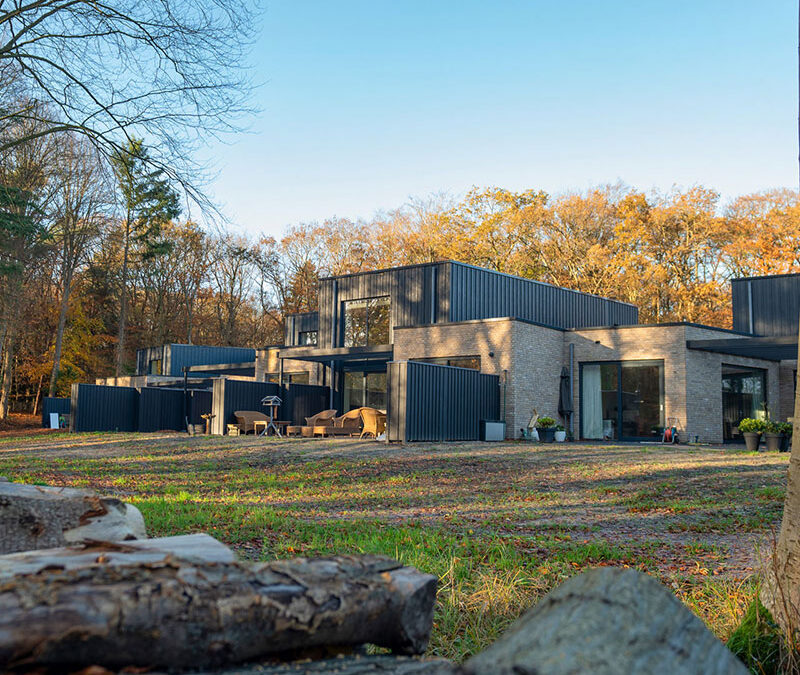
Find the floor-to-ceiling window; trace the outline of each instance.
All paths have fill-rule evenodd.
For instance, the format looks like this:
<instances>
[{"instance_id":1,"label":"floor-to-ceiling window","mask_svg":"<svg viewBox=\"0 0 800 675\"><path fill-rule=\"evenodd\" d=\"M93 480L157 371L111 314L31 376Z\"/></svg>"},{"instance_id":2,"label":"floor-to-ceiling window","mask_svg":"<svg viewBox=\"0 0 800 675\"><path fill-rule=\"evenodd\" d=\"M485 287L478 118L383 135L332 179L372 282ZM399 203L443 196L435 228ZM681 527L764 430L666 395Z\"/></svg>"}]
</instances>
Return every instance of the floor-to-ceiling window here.
<instances>
[{"instance_id":1,"label":"floor-to-ceiling window","mask_svg":"<svg viewBox=\"0 0 800 675\"><path fill-rule=\"evenodd\" d=\"M379 372L345 371L344 376L343 403L345 412L357 408L366 406L386 410L387 380L387 375L385 371Z\"/></svg>"},{"instance_id":2,"label":"floor-to-ceiling window","mask_svg":"<svg viewBox=\"0 0 800 675\"><path fill-rule=\"evenodd\" d=\"M663 361L628 361L620 362L581 363L581 415L582 437L589 439L621 440L659 437L664 424L664 394Z\"/></svg>"},{"instance_id":3,"label":"floor-to-ceiling window","mask_svg":"<svg viewBox=\"0 0 800 675\"><path fill-rule=\"evenodd\" d=\"M387 295L375 298L346 301L343 304L344 330L344 347L355 347L390 344L390 299Z\"/></svg>"},{"instance_id":4,"label":"floor-to-ceiling window","mask_svg":"<svg viewBox=\"0 0 800 675\"><path fill-rule=\"evenodd\" d=\"M761 369L735 366L723 364L722 369L723 436L725 441L732 441L743 440L738 430L738 423L745 418L757 418L762 419L766 417L766 371Z\"/></svg>"}]
</instances>

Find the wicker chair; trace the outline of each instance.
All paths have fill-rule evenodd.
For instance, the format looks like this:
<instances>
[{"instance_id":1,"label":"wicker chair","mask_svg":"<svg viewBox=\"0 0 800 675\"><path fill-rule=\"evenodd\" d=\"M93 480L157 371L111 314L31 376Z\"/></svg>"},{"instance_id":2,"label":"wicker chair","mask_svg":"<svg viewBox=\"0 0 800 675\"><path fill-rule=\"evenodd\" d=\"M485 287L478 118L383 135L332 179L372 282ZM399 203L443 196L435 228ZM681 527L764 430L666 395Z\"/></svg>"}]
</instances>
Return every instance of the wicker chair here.
<instances>
[{"instance_id":1,"label":"wicker chair","mask_svg":"<svg viewBox=\"0 0 800 675\"><path fill-rule=\"evenodd\" d=\"M310 417L305 418L306 425L294 425L286 427L286 432L287 436L292 436L301 435L304 437L311 437L315 435L315 430L324 427L332 426L334 417L336 416L337 410L333 409L329 409L320 412Z\"/></svg>"},{"instance_id":2,"label":"wicker chair","mask_svg":"<svg viewBox=\"0 0 800 675\"><path fill-rule=\"evenodd\" d=\"M255 432L254 423L256 421L268 421L269 419L267 415L261 412L255 411L235 411L234 414L240 433L245 434L249 432Z\"/></svg>"},{"instance_id":3,"label":"wicker chair","mask_svg":"<svg viewBox=\"0 0 800 675\"><path fill-rule=\"evenodd\" d=\"M354 436L360 434L362 427L361 408L357 408L333 419L333 425L328 429L329 435L336 436Z\"/></svg>"},{"instance_id":4,"label":"wicker chair","mask_svg":"<svg viewBox=\"0 0 800 675\"><path fill-rule=\"evenodd\" d=\"M365 407L360 409L363 427L360 437L361 439L370 434L374 439L386 431L386 414L374 408Z\"/></svg>"}]
</instances>

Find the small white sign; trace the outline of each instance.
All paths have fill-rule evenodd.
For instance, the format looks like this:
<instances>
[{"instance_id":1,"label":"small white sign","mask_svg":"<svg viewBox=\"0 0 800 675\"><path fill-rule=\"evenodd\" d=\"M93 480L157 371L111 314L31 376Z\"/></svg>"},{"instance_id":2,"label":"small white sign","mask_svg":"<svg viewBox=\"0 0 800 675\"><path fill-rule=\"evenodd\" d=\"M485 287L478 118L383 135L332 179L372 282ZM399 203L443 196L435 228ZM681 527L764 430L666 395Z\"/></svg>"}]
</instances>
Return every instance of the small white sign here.
<instances>
[{"instance_id":1,"label":"small white sign","mask_svg":"<svg viewBox=\"0 0 800 675\"><path fill-rule=\"evenodd\" d=\"M59 429L59 413L49 413L50 425L50 429Z\"/></svg>"}]
</instances>

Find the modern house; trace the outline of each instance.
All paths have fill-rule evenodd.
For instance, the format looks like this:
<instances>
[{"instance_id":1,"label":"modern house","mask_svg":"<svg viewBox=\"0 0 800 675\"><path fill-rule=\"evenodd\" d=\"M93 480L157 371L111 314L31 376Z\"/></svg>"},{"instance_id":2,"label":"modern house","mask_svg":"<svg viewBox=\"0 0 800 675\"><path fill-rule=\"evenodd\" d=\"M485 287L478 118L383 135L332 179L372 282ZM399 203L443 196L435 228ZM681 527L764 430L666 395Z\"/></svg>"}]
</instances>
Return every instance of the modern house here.
<instances>
[{"instance_id":1,"label":"modern house","mask_svg":"<svg viewBox=\"0 0 800 675\"><path fill-rule=\"evenodd\" d=\"M506 422L506 437L517 438L535 412L557 418L578 438L630 441L659 439L664 426L676 426L683 440L717 443L739 439L737 425L741 418L770 416L779 421L791 416L797 365L797 328L800 315L800 275L733 280L733 331L690 323L639 325L636 306L448 260L320 279L318 311L287 316L284 344L253 351L234 348L172 345L140 351L137 376L142 382L118 382L130 386L149 386L181 377L232 378L281 385L302 384L325 388L326 405L343 412L364 405L392 411L392 362L427 362L498 376L501 418ZM572 399L566 407L559 396L564 378Z\"/></svg>"}]
</instances>

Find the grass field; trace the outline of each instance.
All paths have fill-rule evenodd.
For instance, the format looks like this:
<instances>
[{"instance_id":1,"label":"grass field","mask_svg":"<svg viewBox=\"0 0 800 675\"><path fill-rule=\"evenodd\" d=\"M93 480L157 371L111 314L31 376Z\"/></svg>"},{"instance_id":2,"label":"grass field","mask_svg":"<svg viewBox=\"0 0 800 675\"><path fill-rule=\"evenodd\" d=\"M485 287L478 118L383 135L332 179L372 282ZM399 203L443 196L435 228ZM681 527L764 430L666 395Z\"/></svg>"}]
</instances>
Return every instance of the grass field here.
<instances>
[{"instance_id":1,"label":"grass field","mask_svg":"<svg viewBox=\"0 0 800 675\"><path fill-rule=\"evenodd\" d=\"M586 568L599 565L631 566L656 575L699 615L720 638L726 639L756 594L757 549L766 551L781 516L788 456L730 449L617 446L454 443L402 446L344 440L195 437L175 434L53 434L0 438L0 474L21 482L90 487L135 503L144 514L151 536L206 530L250 559L352 552L384 553L439 576L441 582L431 652L460 661L489 644L522 612L556 584Z\"/></svg>"}]
</instances>

